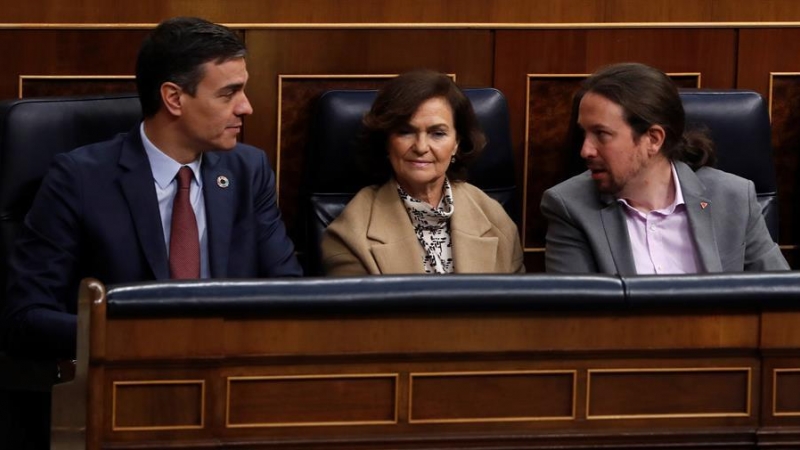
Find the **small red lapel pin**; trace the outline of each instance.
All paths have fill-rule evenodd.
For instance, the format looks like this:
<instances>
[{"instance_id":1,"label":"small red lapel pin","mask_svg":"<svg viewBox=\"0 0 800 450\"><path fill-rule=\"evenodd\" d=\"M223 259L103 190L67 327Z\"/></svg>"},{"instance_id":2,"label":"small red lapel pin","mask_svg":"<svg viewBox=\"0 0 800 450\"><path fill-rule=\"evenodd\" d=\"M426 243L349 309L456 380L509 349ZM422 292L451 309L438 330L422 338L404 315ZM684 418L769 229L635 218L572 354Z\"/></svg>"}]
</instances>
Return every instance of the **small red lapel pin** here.
<instances>
[{"instance_id":1,"label":"small red lapel pin","mask_svg":"<svg viewBox=\"0 0 800 450\"><path fill-rule=\"evenodd\" d=\"M701 209L705 209L708 205L708 203L706 202L700 202Z\"/></svg>"}]
</instances>

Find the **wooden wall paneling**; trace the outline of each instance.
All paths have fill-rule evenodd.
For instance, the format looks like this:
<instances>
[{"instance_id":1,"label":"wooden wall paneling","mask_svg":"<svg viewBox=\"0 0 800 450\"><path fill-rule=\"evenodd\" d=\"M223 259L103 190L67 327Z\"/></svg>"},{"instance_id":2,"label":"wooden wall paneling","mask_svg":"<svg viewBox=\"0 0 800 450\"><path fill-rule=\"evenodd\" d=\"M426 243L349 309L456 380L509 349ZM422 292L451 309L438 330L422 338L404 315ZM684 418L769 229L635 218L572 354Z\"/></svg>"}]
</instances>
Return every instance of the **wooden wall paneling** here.
<instances>
[{"instance_id":1,"label":"wooden wall paneling","mask_svg":"<svg viewBox=\"0 0 800 450\"><path fill-rule=\"evenodd\" d=\"M635 61L652 65L668 73L683 74L700 74L703 87L733 88L735 78L736 31L731 29L598 29L594 30L500 30L496 32L495 57L495 86L506 94L509 100L512 139L517 167L517 182L523 193L523 244L526 249L526 266L530 272L544 270L542 247L546 225L539 211L539 203L544 190L564 179L567 158L550 144L550 153L537 153L542 137L566 136L569 123L552 124L546 135L532 135L529 131L537 126L531 123L531 111L545 115L556 112L562 116L570 110L568 89L562 84L558 102L554 102L545 86L544 91L529 90L528 80L539 76L574 85L576 79L604 65L616 62ZM534 95L538 95L546 103L538 104Z\"/></svg>"},{"instance_id":2,"label":"wooden wall paneling","mask_svg":"<svg viewBox=\"0 0 800 450\"><path fill-rule=\"evenodd\" d=\"M532 449L645 448L650 444L664 448L754 448L762 390L761 349L770 350L770 339L760 339L764 322L784 329L796 321L792 311L759 312L754 310L616 309L609 310L531 311L421 311L414 313L387 311L329 315L279 314L211 314L202 318L224 326L195 339L193 354L176 354L173 347L152 340L128 339L129 349L112 342L96 342L87 365L103 397L94 399L88 410L102 415L102 446L112 448L205 448L210 446L252 448L528 448ZM173 330L201 318L187 316L92 317L109 337L151 334L169 337ZM782 402L788 410L800 402L791 391ZM79 344L95 337L83 332ZM84 297L80 311L85 312L89 302ZM795 374L782 381L791 387ZM795 341L787 343L789 351L796 351ZM101 299L94 310L105 307Z\"/></svg>"},{"instance_id":3,"label":"wooden wall paneling","mask_svg":"<svg viewBox=\"0 0 800 450\"><path fill-rule=\"evenodd\" d=\"M777 22L796 21L800 20L800 2L793 0L761 0L757 1L747 0L712 0L713 6L712 21L735 22L755 22L768 21Z\"/></svg>"},{"instance_id":4,"label":"wooden wall paneling","mask_svg":"<svg viewBox=\"0 0 800 450\"><path fill-rule=\"evenodd\" d=\"M19 85L19 98L35 97L104 94L127 93L136 93L135 75L105 76L101 75L89 76L67 75L55 76L35 76L21 75Z\"/></svg>"},{"instance_id":5,"label":"wooden wall paneling","mask_svg":"<svg viewBox=\"0 0 800 450\"><path fill-rule=\"evenodd\" d=\"M525 0L386 0L379 2L368 0L349 0L346 6L327 0L273 0L268 3L258 0L237 0L235 8L226 3L213 0L196 0L189 2L181 0L152 0L111 6L101 0L87 0L78 8L57 0L34 0L4 5L0 23L155 23L167 17L178 15L198 15L217 22L240 23L445 23L461 22L482 23L490 22L557 23L602 22L604 0L543 0L532 2ZM668 4L669 0L659 0L655 3Z\"/></svg>"},{"instance_id":6,"label":"wooden wall paneling","mask_svg":"<svg viewBox=\"0 0 800 450\"><path fill-rule=\"evenodd\" d=\"M179 15L198 15L218 22L239 23L510 23L576 23L641 22L800 21L800 5L794 0L652 0L645 2L634 0L454 0L349 0L346 7L329 0L272 0L268 3L258 0L237 0L234 7L227 3L214 0L146 0L134 3L110 4L101 0L84 0L79 7L57 0L32 0L25 2L7 2L0 13L0 23L155 23L167 17Z\"/></svg>"},{"instance_id":7,"label":"wooden wall paneling","mask_svg":"<svg viewBox=\"0 0 800 450\"><path fill-rule=\"evenodd\" d=\"M3 62L0 66L0 98L17 98L21 75L47 76L51 75L133 75L138 48L147 31L143 30L0 30L0 46L3 50Z\"/></svg>"},{"instance_id":8,"label":"wooden wall paneling","mask_svg":"<svg viewBox=\"0 0 800 450\"><path fill-rule=\"evenodd\" d=\"M800 168L800 77L800 28L782 29L748 29L740 31L737 77L737 88L756 90L769 101L772 127L773 156L777 172L780 225L779 243L793 268L797 268L800 263L800 196L800 179L796 176Z\"/></svg>"},{"instance_id":9,"label":"wooden wall paneling","mask_svg":"<svg viewBox=\"0 0 800 450\"><path fill-rule=\"evenodd\" d=\"M715 0L674 0L670 2L639 2L635 0L606 0L604 7L604 21L621 23L636 22L708 22L712 21Z\"/></svg>"},{"instance_id":10,"label":"wooden wall paneling","mask_svg":"<svg viewBox=\"0 0 800 450\"><path fill-rule=\"evenodd\" d=\"M299 250L304 250L301 217L301 209L305 204L298 199L301 179L298 175L304 173L305 151L303 139L282 139L280 159L277 154L278 110L282 111L280 127L285 130L308 130L308 121L314 98L328 87L339 86L347 87L351 83L361 83L351 75L370 76L401 73L416 68L430 68L455 75L460 85L467 87L483 87L492 85L492 32L484 30L255 30L245 33L249 49L248 68L250 75L247 92L255 111L254 115L247 119L245 141L265 150L273 163L281 161L279 176L281 180L279 197L284 219ZM278 105L279 76L292 76L296 80L302 79L306 74L319 78L303 81L304 96L287 96L284 104Z\"/></svg>"}]
</instances>

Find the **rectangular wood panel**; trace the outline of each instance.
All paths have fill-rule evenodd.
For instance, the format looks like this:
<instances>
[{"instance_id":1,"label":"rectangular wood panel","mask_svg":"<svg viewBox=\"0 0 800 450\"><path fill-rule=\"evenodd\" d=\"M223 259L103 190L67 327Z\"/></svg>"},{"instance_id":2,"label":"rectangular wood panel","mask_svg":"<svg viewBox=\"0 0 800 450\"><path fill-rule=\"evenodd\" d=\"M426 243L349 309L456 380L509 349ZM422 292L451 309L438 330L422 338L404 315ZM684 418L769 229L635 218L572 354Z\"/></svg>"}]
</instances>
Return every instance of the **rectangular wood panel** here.
<instances>
[{"instance_id":1,"label":"rectangular wood panel","mask_svg":"<svg viewBox=\"0 0 800 450\"><path fill-rule=\"evenodd\" d=\"M521 371L515 372L450 373L433 374L415 373L410 374L411 391L409 423L432 423L498 421L573 420L575 413L575 371Z\"/></svg>"},{"instance_id":2,"label":"rectangular wood panel","mask_svg":"<svg viewBox=\"0 0 800 450\"><path fill-rule=\"evenodd\" d=\"M113 382L112 431L137 431L196 429L204 427L205 383L201 380L150 380L146 381Z\"/></svg>"},{"instance_id":3,"label":"rectangular wood panel","mask_svg":"<svg viewBox=\"0 0 800 450\"><path fill-rule=\"evenodd\" d=\"M336 375L248 377L228 377L228 403L226 407L226 424L227 428L248 427L313 426L342 425L390 424L397 422L397 375Z\"/></svg>"},{"instance_id":4,"label":"rectangular wood panel","mask_svg":"<svg viewBox=\"0 0 800 450\"><path fill-rule=\"evenodd\" d=\"M637 369L589 370L587 393L587 419L666 418L693 417L746 417L751 415L751 368L691 368L687 369Z\"/></svg>"}]
</instances>

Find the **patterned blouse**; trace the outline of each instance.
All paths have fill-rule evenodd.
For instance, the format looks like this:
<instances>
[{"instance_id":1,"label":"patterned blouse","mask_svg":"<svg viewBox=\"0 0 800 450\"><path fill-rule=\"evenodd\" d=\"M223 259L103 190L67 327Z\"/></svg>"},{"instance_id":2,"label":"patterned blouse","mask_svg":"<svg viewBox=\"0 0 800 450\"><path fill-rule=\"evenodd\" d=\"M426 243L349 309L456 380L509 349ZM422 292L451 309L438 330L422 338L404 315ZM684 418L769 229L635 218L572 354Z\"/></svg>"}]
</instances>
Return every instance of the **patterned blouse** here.
<instances>
[{"instance_id":1,"label":"patterned blouse","mask_svg":"<svg viewBox=\"0 0 800 450\"><path fill-rule=\"evenodd\" d=\"M425 252L422 263L426 273L444 274L453 272L452 246L450 232L450 219L454 211L453 196L449 181L445 178L443 189L443 195L437 208L433 208L426 202L413 198L398 185L397 187L398 193L406 209L418 239Z\"/></svg>"}]
</instances>

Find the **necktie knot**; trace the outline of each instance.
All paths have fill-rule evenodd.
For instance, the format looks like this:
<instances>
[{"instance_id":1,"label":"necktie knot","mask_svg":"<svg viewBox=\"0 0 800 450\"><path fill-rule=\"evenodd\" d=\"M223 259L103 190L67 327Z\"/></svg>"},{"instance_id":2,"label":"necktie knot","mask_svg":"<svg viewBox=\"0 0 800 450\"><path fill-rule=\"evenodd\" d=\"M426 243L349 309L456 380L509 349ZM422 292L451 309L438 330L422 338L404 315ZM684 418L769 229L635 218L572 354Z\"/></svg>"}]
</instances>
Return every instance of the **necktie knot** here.
<instances>
[{"instance_id":1,"label":"necktie knot","mask_svg":"<svg viewBox=\"0 0 800 450\"><path fill-rule=\"evenodd\" d=\"M177 174L178 186L179 189L190 189L191 181L193 177L193 173L191 169L187 166L182 166L179 170Z\"/></svg>"}]
</instances>

